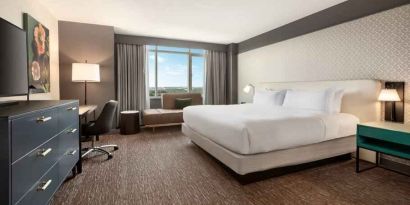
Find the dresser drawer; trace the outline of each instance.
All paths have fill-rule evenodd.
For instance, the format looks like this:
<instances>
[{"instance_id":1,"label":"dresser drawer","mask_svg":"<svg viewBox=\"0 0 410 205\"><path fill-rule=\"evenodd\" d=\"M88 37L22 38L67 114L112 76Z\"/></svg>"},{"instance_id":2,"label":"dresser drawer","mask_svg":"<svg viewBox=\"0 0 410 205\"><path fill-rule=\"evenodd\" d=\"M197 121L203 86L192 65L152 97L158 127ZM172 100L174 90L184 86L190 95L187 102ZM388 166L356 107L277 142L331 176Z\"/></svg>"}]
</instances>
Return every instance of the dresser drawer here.
<instances>
[{"instance_id":1,"label":"dresser drawer","mask_svg":"<svg viewBox=\"0 0 410 205\"><path fill-rule=\"evenodd\" d=\"M60 143L59 142L59 137L61 136L56 136L46 143L38 148L34 150L23 158L19 160L12 165L12 198L13 204L17 202L31 187L38 179L46 173L48 169L54 165L61 157L61 150L59 150ZM26 171L30 170L29 175Z\"/></svg>"},{"instance_id":2,"label":"dresser drawer","mask_svg":"<svg viewBox=\"0 0 410 205\"><path fill-rule=\"evenodd\" d=\"M60 179L64 181L65 179L74 167L78 161L79 159L79 149L78 147L76 148L71 149L71 151L64 155L58 164L59 168L59 173Z\"/></svg>"},{"instance_id":3,"label":"dresser drawer","mask_svg":"<svg viewBox=\"0 0 410 205\"><path fill-rule=\"evenodd\" d=\"M58 109L50 109L50 110L38 112L26 116L12 121L12 138L12 163L24 155L43 143L51 138L59 132L58 125Z\"/></svg>"},{"instance_id":4,"label":"dresser drawer","mask_svg":"<svg viewBox=\"0 0 410 205\"><path fill-rule=\"evenodd\" d=\"M12 198L14 203L20 199L29 189L33 184L36 181L53 165L65 155L72 153L74 150L78 149L78 125L73 125L65 130L57 136L53 138L44 144L34 150L24 157L17 161L12 165L12 181L13 185L12 190ZM27 174L27 170L30 170L30 174Z\"/></svg>"},{"instance_id":5,"label":"dresser drawer","mask_svg":"<svg viewBox=\"0 0 410 205\"><path fill-rule=\"evenodd\" d=\"M57 163L54 167L53 167L38 181L35 184L27 193L17 204L22 205L46 205L56 190L57 190L61 183L59 174L59 167Z\"/></svg>"},{"instance_id":6,"label":"dresser drawer","mask_svg":"<svg viewBox=\"0 0 410 205\"><path fill-rule=\"evenodd\" d=\"M63 129L69 126L75 122L78 124L79 118L79 108L78 103L71 103L71 104L60 107L59 124L60 129Z\"/></svg>"},{"instance_id":7,"label":"dresser drawer","mask_svg":"<svg viewBox=\"0 0 410 205\"><path fill-rule=\"evenodd\" d=\"M58 188L62 182L60 174L59 166L59 162L53 166L40 180L36 181L29 191L26 194L17 204L22 205L32 205L34 204L39 205L44 205L48 203L54 193Z\"/></svg>"},{"instance_id":8,"label":"dresser drawer","mask_svg":"<svg viewBox=\"0 0 410 205\"><path fill-rule=\"evenodd\" d=\"M25 205L28 204L32 205L33 203L37 205L47 204L50 199L55 192L58 188L63 182L77 162L79 158L78 156L79 148L74 148L64 154L60 159L40 180L35 181L34 186L32 186L24 196L17 204ZM49 183L48 187L45 183ZM44 189L39 189L42 187Z\"/></svg>"},{"instance_id":9,"label":"dresser drawer","mask_svg":"<svg viewBox=\"0 0 410 205\"><path fill-rule=\"evenodd\" d=\"M30 189L27 193L17 204L22 205L34 205L32 204L40 205L47 204L50 199L55 192L58 188L63 182L71 170L75 165L78 159L77 155L66 154L61 158L59 162L52 167L40 180L36 181L35 185ZM78 152L80 150L74 150Z\"/></svg>"},{"instance_id":10,"label":"dresser drawer","mask_svg":"<svg viewBox=\"0 0 410 205\"><path fill-rule=\"evenodd\" d=\"M59 143L59 149L62 150L61 155L67 155L67 153L68 153L79 148L79 131L78 124L73 124L66 129L60 134Z\"/></svg>"}]
</instances>

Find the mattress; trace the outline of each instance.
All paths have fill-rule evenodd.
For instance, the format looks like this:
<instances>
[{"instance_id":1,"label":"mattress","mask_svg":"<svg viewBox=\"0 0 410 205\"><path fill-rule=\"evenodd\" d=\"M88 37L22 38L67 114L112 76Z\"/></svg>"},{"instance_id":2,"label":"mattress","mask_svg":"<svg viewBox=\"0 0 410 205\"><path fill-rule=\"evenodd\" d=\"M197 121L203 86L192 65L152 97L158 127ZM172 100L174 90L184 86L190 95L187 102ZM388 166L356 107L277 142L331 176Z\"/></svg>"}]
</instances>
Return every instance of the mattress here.
<instances>
[{"instance_id":1,"label":"mattress","mask_svg":"<svg viewBox=\"0 0 410 205\"><path fill-rule=\"evenodd\" d=\"M245 175L250 173L267 170L275 168L290 166L328 158L350 153L354 152L356 148L356 137L352 136L344 137L313 144L306 145L294 148L286 149L251 155L244 155L233 152L212 141L193 130L187 124L182 124L182 132L191 139L192 142L200 147L224 164L237 173L241 175Z\"/></svg>"},{"instance_id":2,"label":"mattress","mask_svg":"<svg viewBox=\"0 0 410 205\"><path fill-rule=\"evenodd\" d=\"M263 153L302 146L353 135L356 133L356 126L359 121L359 119L353 115L344 113L329 114L319 111L302 109L288 108L280 106L263 106L251 104L242 104L240 105L205 105L185 107L183 113L184 123L196 132L227 149L238 154L254 154Z\"/></svg>"}]
</instances>

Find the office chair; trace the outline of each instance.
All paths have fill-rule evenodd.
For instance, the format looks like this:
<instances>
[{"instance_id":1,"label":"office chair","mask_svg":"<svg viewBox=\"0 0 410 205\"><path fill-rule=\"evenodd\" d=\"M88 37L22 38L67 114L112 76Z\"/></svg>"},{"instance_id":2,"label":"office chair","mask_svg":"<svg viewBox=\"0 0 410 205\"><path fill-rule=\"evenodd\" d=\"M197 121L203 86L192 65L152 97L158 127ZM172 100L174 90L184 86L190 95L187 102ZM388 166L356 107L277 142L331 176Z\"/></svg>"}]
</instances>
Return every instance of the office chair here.
<instances>
[{"instance_id":1,"label":"office chair","mask_svg":"<svg viewBox=\"0 0 410 205\"><path fill-rule=\"evenodd\" d=\"M114 118L118 104L118 102L111 100L106 103L101 113L97 119L86 124L82 125L82 135L85 139L83 140L89 140L91 136L91 147L83 149L84 153L82 154L82 158L83 158L93 152L99 152L107 155L109 160L114 156L110 153L102 148L108 148L113 147L114 151L119 149L117 145L109 145L95 146L96 138L100 138L98 136L109 132L112 128Z\"/></svg>"}]
</instances>

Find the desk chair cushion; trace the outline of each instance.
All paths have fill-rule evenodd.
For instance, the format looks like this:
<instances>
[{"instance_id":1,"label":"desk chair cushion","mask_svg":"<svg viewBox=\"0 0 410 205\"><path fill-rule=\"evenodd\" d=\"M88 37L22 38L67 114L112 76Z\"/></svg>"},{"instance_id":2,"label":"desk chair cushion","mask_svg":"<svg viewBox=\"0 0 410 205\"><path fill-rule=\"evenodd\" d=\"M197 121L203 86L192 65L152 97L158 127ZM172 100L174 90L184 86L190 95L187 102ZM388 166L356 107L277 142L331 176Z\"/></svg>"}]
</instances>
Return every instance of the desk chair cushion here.
<instances>
[{"instance_id":1,"label":"desk chair cushion","mask_svg":"<svg viewBox=\"0 0 410 205\"><path fill-rule=\"evenodd\" d=\"M100 115L97 119L98 120L86 124L83 130L83 135L87 136L94 135L99 135L107 133L111 130L113 126L113 122L118 102L112 100L108 102L107 102L104 107Z\"/></svg>"}]
</instances>

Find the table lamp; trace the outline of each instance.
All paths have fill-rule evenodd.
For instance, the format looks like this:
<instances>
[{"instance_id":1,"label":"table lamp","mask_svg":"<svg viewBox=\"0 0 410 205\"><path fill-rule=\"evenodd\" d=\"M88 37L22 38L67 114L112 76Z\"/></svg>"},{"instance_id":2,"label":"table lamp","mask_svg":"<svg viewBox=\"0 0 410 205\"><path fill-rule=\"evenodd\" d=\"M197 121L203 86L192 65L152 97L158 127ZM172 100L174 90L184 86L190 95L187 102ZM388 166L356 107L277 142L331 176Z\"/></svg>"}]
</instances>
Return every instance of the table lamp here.
<instances>
[{"instance_id":1,"label":"table lamp","mask_svg":"<svg viewBox=\"0 0 410 205\"><path fill-rule=\"evenodd\" d=\"M99 64L79 63L73 63L72 66L72 82L83 82L84 84L84 93L85 95L84 100L84 104L87 105L87 82L100 82L100 69Z\"/></svg>"},{"instance_id":2,"label":"table lamp","mask_svg":"<svg viewBox=\"0 0 410 205\"><path fill-rule=\"evenodd\" d=\"M386 102L392 103L391 109L392 109L390 113L391 114L389 120L387 117L388 121L396 121L396 115L395 106L395 102L400 101L402 101L401 100L396 89L382 89L380 94L378 98L378 100L383 102L388 103Z\"/></svg>"},{"instance_id":3,"label":"table lamp","mask_svg":"<svg viewBox=\"0 0 410 205\"><path fill-rule=\"evenodd\" d=\"M248 94L252 92L254 92L255 86L251 84L247 84L243 89L244 92Z\"/></svg>"}]
</instances>

